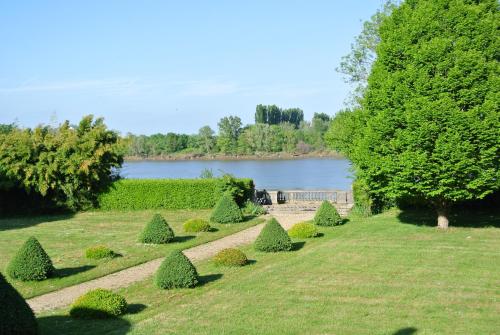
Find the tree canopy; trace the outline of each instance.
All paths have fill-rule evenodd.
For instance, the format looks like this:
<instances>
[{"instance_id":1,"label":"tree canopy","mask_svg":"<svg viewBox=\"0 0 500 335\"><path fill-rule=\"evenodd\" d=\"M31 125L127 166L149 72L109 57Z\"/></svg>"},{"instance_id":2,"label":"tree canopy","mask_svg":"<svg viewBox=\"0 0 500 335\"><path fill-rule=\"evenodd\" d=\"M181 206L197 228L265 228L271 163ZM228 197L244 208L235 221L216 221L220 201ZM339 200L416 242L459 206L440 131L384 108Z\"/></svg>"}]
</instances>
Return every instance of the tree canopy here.
<instances>
[{"instance_id":1,"label":"tree canopy","mask_svg":"<svg viewBox=\"0 0 500 335\"><path fill-rule=\"evenodd\" d=\"M328 140L333 147L345 153L355 165L357 177L367 183L372 197L389 200L418 199L434 206L438 213L438 225L444 228L448 225L447 211L453 203L475 199L480 199L500 189L499 159L500 155L500 80L498 23L500 19L497 1L435 0L409 0L403 2L381 21L378 31L380 40L376 48L376 55L359 108L340 115L334 120Z\"/></svg>"},{"instance_id":2,"label":"tree canopy","mask_svg":"<svg viewBox=\"0 0 500 335\"><path fill-rule=\"evenodd\" d=\"M71 126L67 120L58 127L44 126L39 126L33 129L13 128L8 132L0 134L0 185L3 195L7 194L6 200L12 192L22 190L28 194L37 195L42 199L53 202L58 206L76 209L92 205L101 191L107 188L113 177L114 169L121 166L123 153L118 143L118 136L115 132L108 130L101 118L94 120L92 116L85 116L77 126Z\"/></svg>"}]
</instances>

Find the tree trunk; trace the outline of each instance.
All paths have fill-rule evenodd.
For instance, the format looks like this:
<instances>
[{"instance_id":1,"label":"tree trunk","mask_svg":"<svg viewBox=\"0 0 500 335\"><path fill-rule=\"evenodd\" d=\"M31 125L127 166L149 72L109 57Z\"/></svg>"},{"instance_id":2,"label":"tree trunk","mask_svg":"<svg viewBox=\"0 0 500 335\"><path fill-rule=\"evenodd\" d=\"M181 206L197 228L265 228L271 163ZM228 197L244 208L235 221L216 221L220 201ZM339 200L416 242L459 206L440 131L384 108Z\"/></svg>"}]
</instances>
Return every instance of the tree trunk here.
<instances>
[{"instance_id":1,"label":"tree trunk","mask_svg":"<svg viewBox=\"0 0 500 335\"><path fill-rule=\"evenodd\" d=\"M448 215L448 206L447 206L444 204L440 204L437 208L438 219L437 220L438 228L443 229L447 229L449 224Z\"/></svg>"}]
</instances>

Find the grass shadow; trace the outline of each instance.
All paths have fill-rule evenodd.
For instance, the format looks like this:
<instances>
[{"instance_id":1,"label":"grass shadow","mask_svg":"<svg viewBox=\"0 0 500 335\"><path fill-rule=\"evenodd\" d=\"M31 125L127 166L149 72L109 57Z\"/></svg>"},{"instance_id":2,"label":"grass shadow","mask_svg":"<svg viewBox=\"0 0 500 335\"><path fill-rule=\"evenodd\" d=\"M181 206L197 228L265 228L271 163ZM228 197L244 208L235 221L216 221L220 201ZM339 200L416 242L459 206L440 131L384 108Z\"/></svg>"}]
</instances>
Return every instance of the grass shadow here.
<instances>
[{"instance_id":1,"label":"grass shadow","mask_svg":"<svg viewBox=\"0 0 500 335\"><path fill-rule=\"evenodd\" d=\"M63 278L78 274L92 269L96 267L95 265L82 265L84 266L72 267L60 268L55 270L55 272L54 277L59 278Z\"/></svg>"},{"instance_id":2,"label":"grass shadow","mask_svg":"<svg viewBox=\"0 0 500 335\"><path fill-rule=\"evenodd\" d=\"M176 243L180 243L188 241L195 238L197 236L191 235L185 235L183 236L175 236L172 242Z\"/></svg>"},{"instance_id":3,"label":"grass shadow","mask_svg":"<svg viewBox=\"0 0 500 335\"><path fill-rule=\"evenodd\" d=\"M140 304L129 304L127 308L127 314L137 314L141 312L147 308L147 306L139 303Z\"/></svg>"},{"instance_id":4,"label":"grass shadow","mask_svg":"<svg viewBox=\"0 0 500 335\"><path fill-rule=\"evenodd\" d=\"M203 286L207 284L218 280L223 277L223 274L219 273L215 274L211 274L207 275L199 276L199 282L198 286Z\"/></svg>"},{"instance_id":5,"label":"grass shadow","mask_svg":"<svg viewBox=\"0 0 500 335\"><path fill-rule=\"evenodd\" d=\"M341 222L341 225L343 225L347 224L350 220L347 218L343 218Z\"/></svg>"},{"instance_id":6,"label":"grass shadow","mask_svg":"<svg viewBox=\"0 0 500 335\"><path fill-rule=\"evenodd\" d=\"M394 335L412 335L416 333L417 332L417 328L411 327L407 327L398 330L395 332L391 334Z\"/></svg>"},{"instance_id":7,"label":"grass shadow","mask_svg":"<svg viewBox=\"0 0 500 335\"><path fill-rule=\"evenodd\" d=\"M77 319L62 315L55 315L36 318L40 329L40 333L45 335L56 334L63 334L86 335L111 333L118 335L126 335L130 330L132 325L128 321L120 318L98 319Z\"/></svg>"},{"instance_id":8,"label":"grass shadow","mask_svg":"<svg viewBox=\"0 0 500 335\"><path fill-rule=\"evenodd\" d=\"M500 228L500 214L494 211L480 210L455 209L449 213L449 225L452 227L459 227L480 228L491 227ZM437 215L435 211L431 209L404 209L398 214L398 218L402 223L420 226L424 226L437 227Z\"/></svg>"},{"instance_id":9,"label":"grass shadow","mask_svg":"<svg viewBox=\"0 0 500 335\"><path fill-rule=\"evenodd\" d=\"M3 217L0 221L0 231L15 229L27 228L33 226L43 223L52 222L70 219L74 217L74 213L69 212L65 213L50 215L19 215Z\"/></svg>"},{"instance_id":10,"label":"grass shadow","mask_svg":"<svg viewBox=\"0 0 500 335\"><path fill-rule=\"evenodd\" d=\"M297 251L303 248L306 242L305 241L301 241L299 242L293 242L291 251Z\"/></svg>"}]
</instances>

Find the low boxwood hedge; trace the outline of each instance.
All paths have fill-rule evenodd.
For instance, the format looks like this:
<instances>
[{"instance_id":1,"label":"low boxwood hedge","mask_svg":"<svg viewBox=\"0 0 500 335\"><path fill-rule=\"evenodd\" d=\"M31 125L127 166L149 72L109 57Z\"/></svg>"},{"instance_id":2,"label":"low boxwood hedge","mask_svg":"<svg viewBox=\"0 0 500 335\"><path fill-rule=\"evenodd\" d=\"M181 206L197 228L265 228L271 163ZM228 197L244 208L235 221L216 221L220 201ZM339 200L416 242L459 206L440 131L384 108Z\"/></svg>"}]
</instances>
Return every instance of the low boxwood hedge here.
<instances>
[{"instance_id":1,"label":"low boxwood hedge","mask_svg":"<svg viewBox=\"0 0 500 335\"><path fill-rule=\"evenodd\" d=\"M71 305L70 316L77 318L84 318L88 319L99 318L105 318L116 317L125 313L127 309L127 302L123 297L111 291L103 289L95 289L81 296Z\"/></svg>"},{"instance_id":2,"label":"low boxwood hedge","mask_svg":"<svg viewBox=\"0 0 500 335\"><path fill-rule=\"evenodd\" d=\"M300 222L292 226L292 227L288 232L288 236L295 238L310 238L318 236L318 231L316 227L313 223L309 222Z\"/></svg>"},{"instance_id":3,"label":"low boxwood hedge","mask_svg":"<svg viewBox=\"0 0 500 335\"><path fill-rule=\"evenodd\" d=\"M114 182L108 190L100 195L98 199L98 207L104 210L126 210L149 209L203 209L212 208L225 192L229 191L237 194L240 201L244 201L253 197L254 185L252 179L237 179L233 182L228 184L227 180L220 178L210 178L208 179L124 179Z\"/></svg>"},{"instance_id":4,"label":"low boxwood hedge","mask_svg":"<svg viewBox=\"0 0 500 335\"><path fill-rule=\"evenodd\" d=\"M213 258L214 264L218 266L229 266L233 267L240 266L247 264L248 260L246 255L241 250L234 248L226 248L217 253Z\"/></svg>"},{"instance_id":5,"label":"low boxwood hedge","mask_svg":"<svg viewBox=\"0 0 500 335\"><path fill-rule=\"evenodd\" d=\"M276 219L272 218L272 219L268 221L257 238L254 244L255 250L260 251L267 252L290 251L293 245L291 240L287 233L279 223Z\"/></svg>"},{"instance_id":6,"label":"low boxwood hedge","mask_svg":"<svg viewBox=\"0 0 500 335\"><path fill-rule=\"evenodd\" d=\"M155 214L150 222L146 226L139 237L139 241L143 243L160 244L168 243L172 241L175 236L173 231L164 218L159 214Z\"/></svg>"},{"instance_id":7,"label":"low boxwood hedge","mask_svg":"<svg viewBox=\"0 0 500 335\"><path fill-rule=\"evenodd\" d=\"M163 289L182 288L190 288L196 286L199 280L197 270L188 258L180 250L176 250L164 259L157 271L154 278L156 286Z\"/></svg>"},{"instance_id":8,"label":"low boxwood hedge","mask_svg":"<svg viewBox=\"0 0 500 335\"><path fill-rule=\"evenodd\" d=\"M184 221L183 227L185 232L206 232L210 231L211 227L208 221L201 219L190 219L185 222Z\"/></svg>"},{"instance_id":9,"label":"low boxwood hedge","mask_svg":"<svg viewBox=\"0 0 500 335\"><path fill-rule=\"evenodd\" d=\"M117 256L117 255L114 251L103 245L98 245L89 248L85 250L85 257L89 259L94 259L96 260L108 258L113 258Z\"/></svg>"},{"instance_id":10,"label":"low boxwood hedge","mask_svg":"<svg viewBox=\"0 0 500 335\"><path fill-rule=\"evenodd\" d=\"M8 265L7 269L7 273L11 278L23 281L38 281L46 279L52 275L55 271L51 260L39 242L35 237L30 237L20 248Z\"/></svg>"},{"instance_id":11,"label":"low boxwood hedge","mask_svg":"<svg viewBox=\"0 0 500 335\"><path fill-rule=\"evenodd\" d=\"M328 201L323 201L323 202L317 211L314 218L314 224L321 226L334 226L342 224L342 219L339 214L336 208Z\"/></svg>"},{"instance_id":12,"label":"low boxwood hedge","mask_svg":"<svg viewBox=\"0 0 500 335\"><path fill-rule=\"evenodd\" d=\"M218 223L235 223L243 221L243 216L241 211L236 202L235 202L230 194L226 193L218 202L215 206L212 212L210 217L210 221Z\"/></svg>"},{"instance_id":13,"label":"low boxwood hedge","mask_svg":"<svg viewBox=\"0 0 500 335\"><path fill-rule=\"evenodd\" d=\"M39 334L37 322L33 312L22 296L17 291L0 273L0 334L19 335L35 335Z\"/></svg>"}]
</instances>

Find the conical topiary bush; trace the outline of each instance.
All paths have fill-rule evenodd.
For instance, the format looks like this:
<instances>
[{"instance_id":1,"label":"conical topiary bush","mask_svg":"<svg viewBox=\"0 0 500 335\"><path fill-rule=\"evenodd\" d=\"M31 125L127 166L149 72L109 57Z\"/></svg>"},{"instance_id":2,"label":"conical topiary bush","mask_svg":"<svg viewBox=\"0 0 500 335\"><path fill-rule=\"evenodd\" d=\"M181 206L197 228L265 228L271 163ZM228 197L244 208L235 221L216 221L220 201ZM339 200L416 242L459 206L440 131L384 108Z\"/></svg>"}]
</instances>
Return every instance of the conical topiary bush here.
<instances>
[{"instance_id":1,"label":"conical topiary bush","mask_svg":"<svg viewBox=\"0 0 500 335\"><path fill-rule=\"evenodd\" d=\"M323 201L323 202L317 211L314 218L314 224L321 226L334 226L342 224L342 220L338 212L334 206L328 201Z\"/></svg>"},{"instance_id":2,"label":"conical topiary bush","mask_svg":"<svg viewBox=\"0 0 500 335\"><path fill-rule=\"evenodd\" d=\"M181 288L188 288L196 286L198 282L198 274L196 269L189 259L179 250L173 252L167 257L164 260L157 271L155 277L155 285L162 289Z\"/></svg>"},{"instance_id":3,"label":"conical topiary bush","mask_svg":"<svg viewBox=\"0 0 500 335\"><path fill-rule=\"evenodd\" d=\"M243 221L243 216L241 211L237 204L234 200L231 195L226 193L221 198L217 203L212 212L210 219L212 222L221 223L234 223Z\"/></svg>"},{"instance_id":4,"label":"conical topiary bush","mask_svg":"<svg viewBox=\"0 0 500 335\"><path fill-rule=\"evenodd\" d=\"M37 239L31 236L21 247L8 265L7 269L7 273L11 278L23 281L38 281L46 279L52 275L55 271L51 260Z\"/></svg>"},{"instance_id":5,"label":"conical topiary bush","mask_svg":"<svg viewBox=\"0 0 500 335\"><path fill-rule=\"evenodd\" d=\"M140 236L139 240L143 243L162 244L171 242L175 236L173 231L164 218L159 214L155 214L150 222L146 226Z\"/></svg>"},{"instance_id":6,"label":"conical topiary bush","mask_svg":"<svg viewBox=\"0 0 500 335\"><path fill-rule=\"evenodd\" d=\"M272 252L284 251L288 251L292 249L292 242L288 234L278 222L276 219L272 218L264 227L254 243L254 247L257 251Z\"/></svg>"},{"instance_id":7,"label":"conical topiary bush","mask_svg":"<svg viewBox=\"0 0 500 335\"><path fill-rule=\"evenodd\" d=\"M25 335L33 335L38 334L38 326L33 312L22 296L9 284L0 272L0 334Z\"/></svg>"}]
</instances>

